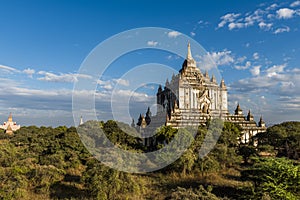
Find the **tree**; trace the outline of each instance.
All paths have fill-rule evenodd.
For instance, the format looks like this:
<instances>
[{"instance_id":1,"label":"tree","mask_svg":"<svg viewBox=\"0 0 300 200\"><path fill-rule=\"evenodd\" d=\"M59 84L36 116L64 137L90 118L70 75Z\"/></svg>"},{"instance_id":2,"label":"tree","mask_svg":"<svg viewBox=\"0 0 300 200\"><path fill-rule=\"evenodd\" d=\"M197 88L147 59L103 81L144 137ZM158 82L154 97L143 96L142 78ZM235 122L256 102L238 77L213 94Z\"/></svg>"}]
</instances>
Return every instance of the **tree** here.
<instances>
[{"instance_id":1,"label":"tree","mask_svg":"<svg viewBox=\"0 0 300 200\"><path fill-rule=\"evenodd\" d=\"M118 171L105 166L100 164L97 160L92 159L88 164L86 171L84 172L82 180L90 193L92 198L101 199L105 200L108 199L124 199L129 196L123 196L131 193L140 193L141 187L133 179L131 175L127 173Z\"/></svg>"},{"instance_id":2,"label":"tree","mask_svg":"<svg viewBox=\"0 0 300 200\"><path fill-rule=\"evenodd\" d=\"M276 153L277 157L282 157L282 156L297 160L299 160L300 158L299 153L300 155L300 122L286 122L279 124L268 128L266 133L260 133L256 135L255 139L259 140L258 141L258 148L260 151L264 151L267 147L269 152L270 151L273 153L277 152ZM269 148L272 147L273 149Z\"/></svg>"},{"instance_id":3,"label":"tree","mask_svg":"<svg viewBox=\"0 0 300 200\"><path fill-rule=\"evenodd\" d=\"M162 144L166 143L167 144L172 140L177 132L177 129L175 129L170 126L164 126L160 127L157 131L155 137L156 135L156 139L158 143Z\"/></svg>"},{"instance_id":4,"label":"tree","mask_svg":"<svg viewBox=\"0 0 300 200\"><path fill-rule=\"evenodd\" d=\"M255 147L250 145L240 145L239 149L238 150L239 156L240 154L243 158L244 162L244 164L248 164L249 158L252 156L258 155L257 154Z\"/></svg>"},{"instance_id":5,"label":"tree","mask_svg":"<svg viewBox=\"0 0 300 200\"><path fill-rule=\"evenodd\" d=\"M295 200L300 198L300 190L299 192L300 184L300 167L299 163L294 162L285 158L269 158L265 159L256 159L254 164L251 168L246 170L242 172L242 178L245 180L249 180L253 182L254 186L254 194L255 198L260 198L266 194L273 199L282 199Z\"/></svg>"}]
</instances>

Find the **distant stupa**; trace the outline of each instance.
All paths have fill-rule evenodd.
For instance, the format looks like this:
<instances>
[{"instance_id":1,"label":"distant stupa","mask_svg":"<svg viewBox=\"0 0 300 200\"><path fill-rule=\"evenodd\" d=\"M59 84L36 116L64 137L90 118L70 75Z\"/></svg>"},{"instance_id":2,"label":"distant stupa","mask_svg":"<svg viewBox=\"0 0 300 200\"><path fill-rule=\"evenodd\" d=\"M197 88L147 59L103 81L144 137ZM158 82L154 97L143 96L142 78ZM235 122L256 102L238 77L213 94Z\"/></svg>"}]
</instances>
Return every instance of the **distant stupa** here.
<instances>
[{"instance_id":1,"label":"distant stupa","mask_svg":"<svg viewBox=\"0 0 300 200\"><path fill-rule=\"evenodd\" d=\"M19 124L18 126L16 122L13 122L12 115L12 114L11 112L8 118L7 122L3 122L3 125L0 125L0 128L5 130L5 133L10 134L10 135L14 133L13 132L19 129L20 129L21 126Z\"/></svg>"},{"instance_id":2,"label":"distant stupa","mask_svg":"<svg viewBox=\"0 0 300 200\"><path fill-rule=\"evenodd\" d=\"M81 115L80 120L79 126L80 124L81 126L84 122L83 121L83 117Z\"/></svg>"}]
</instances>

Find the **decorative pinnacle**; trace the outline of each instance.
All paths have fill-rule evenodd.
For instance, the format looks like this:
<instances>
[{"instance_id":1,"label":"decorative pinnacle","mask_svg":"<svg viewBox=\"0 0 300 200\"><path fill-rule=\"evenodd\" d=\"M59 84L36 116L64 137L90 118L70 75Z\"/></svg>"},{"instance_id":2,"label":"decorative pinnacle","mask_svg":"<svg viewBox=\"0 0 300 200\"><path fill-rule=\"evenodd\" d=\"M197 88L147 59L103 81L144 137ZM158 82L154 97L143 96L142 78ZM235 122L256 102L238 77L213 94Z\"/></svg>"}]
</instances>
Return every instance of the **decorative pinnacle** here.
<instances>
[{"instance_id":1,"label":"decorative pinnacle","mask_svg":"<svg viewBox=\"0 0 300 200\"><path fill-rule=\"evenodd\" d=\"M191 50L190 43L188 40L188 49L187 58L188 60L192 60L193 58L192 57Z\"/></svg>"},{"instance_id":2,"label":"decorative pinnacle","mask_svg":"<svg viewBox=\"0 0 300 200\"><path fill-rule=\"evenodd\" d=\"M12 113L10 112L8 119L9 122L12 122Z\"/></svg>"}]
</instances>

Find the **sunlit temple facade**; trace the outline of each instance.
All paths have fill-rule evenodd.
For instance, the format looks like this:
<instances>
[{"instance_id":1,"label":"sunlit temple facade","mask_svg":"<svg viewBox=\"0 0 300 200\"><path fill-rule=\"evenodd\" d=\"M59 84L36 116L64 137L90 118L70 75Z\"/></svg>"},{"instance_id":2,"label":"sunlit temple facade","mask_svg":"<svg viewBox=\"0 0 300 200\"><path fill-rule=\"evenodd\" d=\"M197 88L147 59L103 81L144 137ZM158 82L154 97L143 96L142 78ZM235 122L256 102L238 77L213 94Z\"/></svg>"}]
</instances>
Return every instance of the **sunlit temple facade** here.
<instances>
[{"instance_id":1,"label":"sunlit temple facade","mask_svg":"<svg viewBox=\"0 0 300 200\"><path fill-rule=\"evenodd\" d=\"M149 107L145 116L140 115L137 125L141 131L149 126L158 127L162 124L176 128L180 128L190 126L194 126L205 125L208 120L218 118L237 124L241 127L244 134L241 139L242 142L247 143L251 137L260 132L266 132L266 126L261 117L258 125L254 120L253 116L249 110L248 115L244 116L243 112L238 104L234 114L230 114L228 110L227 89L223 78L219 84L214 75L210 77L207 71L203 75L200 70L196 65L196 61L193 59L191 51L190 44L188 44L187 56L182 65L181 69L177 75L173 75L170 81L167 79L164 87L159 86L157 93L157 112L155 116L151 116Z\"/></svg>"}]
</instances>

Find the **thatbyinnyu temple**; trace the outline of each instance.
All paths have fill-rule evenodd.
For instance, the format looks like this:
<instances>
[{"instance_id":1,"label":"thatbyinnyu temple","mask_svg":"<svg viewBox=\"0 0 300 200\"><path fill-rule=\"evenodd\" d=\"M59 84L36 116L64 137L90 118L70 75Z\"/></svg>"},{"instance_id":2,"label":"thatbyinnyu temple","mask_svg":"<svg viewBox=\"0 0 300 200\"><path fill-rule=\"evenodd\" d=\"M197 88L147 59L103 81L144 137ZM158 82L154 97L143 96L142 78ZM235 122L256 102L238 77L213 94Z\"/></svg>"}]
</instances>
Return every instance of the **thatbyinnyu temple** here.
<instances>
[{"instance_id":1,"label":"thatbyinnyu temple","mask_svg":"<svg viewBox=\"0 0 300 200\"><path fill-rule=\"evenodd\" d=\"M149 107L145 116L140 115L137 125L141 132L146 131L150 126L155 127L162 125L172 126L174 128L181 128L189 126L198 126L202 124L205 125L209 119L219 118L237 124L241 127L244 134L240 141L247 143L251 137L258 133L266 131L266 126L261 117L257 125L249 109L247 116L244 115L239 103L233 115L228 112L227 90L224 79L219 83L217 83L215 76L210 77L208 73L202 74L200 70L196 65L196 61L193 59L191 51L190 44L188 44L188 49L187 56L182 65L181 69L177 75L173 75L170 81L167 80L164 87L159 86L157 93L157 114L152 117Z\"/></svg>"}]
</instances>

